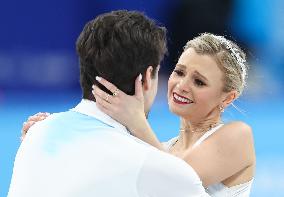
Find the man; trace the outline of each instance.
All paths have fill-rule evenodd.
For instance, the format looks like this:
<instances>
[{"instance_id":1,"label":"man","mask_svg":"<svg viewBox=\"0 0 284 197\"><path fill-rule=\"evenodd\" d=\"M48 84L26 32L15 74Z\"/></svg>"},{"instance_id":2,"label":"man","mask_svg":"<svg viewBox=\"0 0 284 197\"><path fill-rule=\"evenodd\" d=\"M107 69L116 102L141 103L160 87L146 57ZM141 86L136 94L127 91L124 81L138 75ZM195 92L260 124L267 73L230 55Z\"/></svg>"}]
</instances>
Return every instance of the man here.
<instances>
[{"instance_id":1,"label":"man","mask_svg":"<svg viewBox=\"0 0 284 197\"><path fill-rule=\"evenodd\" d=\"M109 117L98 109L91 92L92 84L100 85L94 80L95 76L100 76L111 81L119 88L129 94L133 94L135 79L142 72L145 103L145 113L148 112L156 95L159 65L167 51L166 44L166 30L139 12L131 11L115 11L101 15L86 24L77 41L76 45L80 63L80 81L83 93L83 99L76 107L68 111L51 115L46 119L34 125L29 131L19 149L15 160L13 174L8 197L26 196L31 197L86 197L90 196L103 197L144 197L148 196L165 197L206 196L205 192L201 182L194 170L183 161L160 151L141 141L130 134L125 127ZM115 91L111 93L115 96L120 93Z\"/></svg>"}]
</instances>

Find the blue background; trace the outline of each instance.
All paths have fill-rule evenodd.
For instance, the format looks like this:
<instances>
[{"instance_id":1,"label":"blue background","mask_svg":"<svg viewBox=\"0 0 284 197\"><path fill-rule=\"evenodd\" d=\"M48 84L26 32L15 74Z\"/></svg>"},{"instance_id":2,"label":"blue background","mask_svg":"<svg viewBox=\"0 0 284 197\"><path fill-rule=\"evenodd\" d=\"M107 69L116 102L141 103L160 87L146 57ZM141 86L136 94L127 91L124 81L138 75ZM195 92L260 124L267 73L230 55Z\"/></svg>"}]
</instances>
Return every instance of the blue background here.
<instances>
[{"instance_id":1,"label":"blue background","mask_svg":"<svg viewBox=\"0 0 284 197\"><path fill-rule=\"evenodd\" d=\"M101 13L119 9L140 10L168 27L170 56L164 61L161 69L158 95L150 115L150 121L160 140L164 141L177 135L179 126L179 119L169 112L166 99L167 81L170 72L185 42L198 34L206 31L215 33L224 34L238 42L247 51L251 67L248 85L244 95L234 103L240 110L232 107L225 112L224 121L243 120L253 127L257 159L257 168L251 196L284 196L284 150L283 146L284 130L284 106L283 102L284 94L284 20L284 2L280 0L240 0L230 1L218 0L214 1L206 0L158 0L154 1L138 0L106 0L102 1L94 0L68 0L57 1L53 0L45 1L31 0L27 1L11 0L1 2L0 11L0 197L7 195L12 172L14 158L20 144L19 140L22 124L29 116L38 112L55 112L68 110L78 103L81 98L79 79L78 61L75 51L75 42L85 23Z\"/></svg>"}]
</instances>

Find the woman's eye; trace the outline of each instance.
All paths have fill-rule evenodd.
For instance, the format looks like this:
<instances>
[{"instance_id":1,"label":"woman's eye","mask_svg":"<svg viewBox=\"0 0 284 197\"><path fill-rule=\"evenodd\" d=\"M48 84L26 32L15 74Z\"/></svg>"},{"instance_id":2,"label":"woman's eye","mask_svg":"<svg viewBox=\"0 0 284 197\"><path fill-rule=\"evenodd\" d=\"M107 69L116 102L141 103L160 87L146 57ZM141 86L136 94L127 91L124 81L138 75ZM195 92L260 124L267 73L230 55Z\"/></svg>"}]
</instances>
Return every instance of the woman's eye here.
<instances>
[{"instance_id":1,"label":"woman's eye","mask_svg":"<svg viewBox=\"0 0 284 197\"><path fill-rule=\"evenodd\" d=\"M197 86L205 86L206 85L203 81L199 79L195 79L194 82Z\"/></svg>"},{"instance_id":2,"label":"woman's eye","mask_svg":"<svg viewBox=\"0 0 284 197\"><path fill-rule=\"evenodd\" d=\"M184 72L183 74L183 71L177 69L176 68L173 72L177 74L179 76L183 76Z\"/></svg>"}]
</instances>

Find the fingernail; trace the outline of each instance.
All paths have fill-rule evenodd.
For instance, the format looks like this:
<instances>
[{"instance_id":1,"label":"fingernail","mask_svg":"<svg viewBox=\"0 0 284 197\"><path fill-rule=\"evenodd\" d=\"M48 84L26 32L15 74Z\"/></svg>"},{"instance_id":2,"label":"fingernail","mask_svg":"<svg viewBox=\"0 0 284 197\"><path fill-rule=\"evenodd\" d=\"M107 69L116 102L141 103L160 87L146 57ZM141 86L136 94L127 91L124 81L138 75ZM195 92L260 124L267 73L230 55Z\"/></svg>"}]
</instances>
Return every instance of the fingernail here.
<instances>
[{"instance_id":1,"label":"fingernail","mask_svg":"<svg viewBox=\"0 0 284 197\"><path fill-rule=\"evenodd\" d=\"M95 85L92 85L92 89L95 89Z\"/></svg>"},{"instance_id":2,"label":"fingernail","mask_svg":"<svg viewBox=\"0 0 284 197\"><path fill-rule=\"evenodd\" d=\"M140 72L138 80L141 81L142 80L142 76Z\"/></svg>"},{"instance_id":3,"label":"fingernail","mask_svg":"<svg viewBox=\"0 0 284 197\"><path fill-rule=\"evenodd\" d=\"M99 81L101 81L101 77L97 76L96 75L96 80Z\"/></svg>"}]
</instances>

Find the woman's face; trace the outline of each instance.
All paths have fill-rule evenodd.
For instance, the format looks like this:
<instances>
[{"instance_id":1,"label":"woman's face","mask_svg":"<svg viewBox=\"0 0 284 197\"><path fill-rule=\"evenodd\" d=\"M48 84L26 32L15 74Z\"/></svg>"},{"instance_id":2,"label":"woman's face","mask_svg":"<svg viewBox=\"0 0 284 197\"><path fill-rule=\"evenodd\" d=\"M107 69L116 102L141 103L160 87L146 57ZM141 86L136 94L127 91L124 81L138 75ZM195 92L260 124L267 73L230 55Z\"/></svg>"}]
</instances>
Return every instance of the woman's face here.
<instances>
[{"instance_id":1,"label":"woman's face","mask_svg":"<svg viewBox=\"0 0 284 197\"><path fill-rule=\"evenodd\" d=\"M193 120L204 120L216 117L216 115L220 115L219 107L222 102L224 98L223 87L223 74L215 61L211 56L207 55L200 55L196 53L194 49L190 48L182 53L176 66L169 79L168 84L168 102L170 110L174 113L186 119Z\"/></svg>"}]
</instances>

